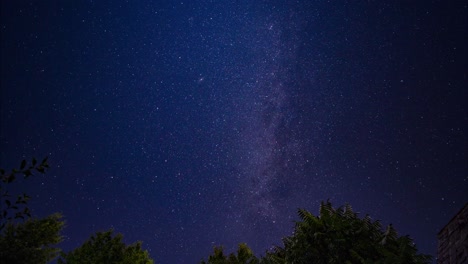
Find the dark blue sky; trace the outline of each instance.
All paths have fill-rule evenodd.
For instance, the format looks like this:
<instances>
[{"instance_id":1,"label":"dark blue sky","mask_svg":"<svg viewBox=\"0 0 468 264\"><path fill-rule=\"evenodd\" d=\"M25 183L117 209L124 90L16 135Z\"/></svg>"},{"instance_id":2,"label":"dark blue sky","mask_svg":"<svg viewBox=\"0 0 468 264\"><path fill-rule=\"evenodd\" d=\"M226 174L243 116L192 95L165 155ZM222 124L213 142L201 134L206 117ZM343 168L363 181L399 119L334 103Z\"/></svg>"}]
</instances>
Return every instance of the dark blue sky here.
<instances>
[{"instance_id":1,"label":"dark blue sky","mask_svg":"<svg viewBox=\"0 0 468 264\"><path fill-rule=\"evenodd\" d=\"M412 235L421 252L435 254L437 233L468 200L467 163L467 4L460 1L204 1L1 1L0 167L15 167L24 158L49 156L51 168L46 175L34 177L17 188L34 196L29 205L39 218L58 211L65 215L67 223L62 248L69 250L79 245L91 234L111 227L124 234L127 242L141 240L157 263L194 263L209 255L214 245L224 245L229 251L244 241L259 255L292 231L298 207L316 213L321 200L330 199L336 206L349 202L355 210L393 224L400 233Z\"/></svg>"}]
</instances>

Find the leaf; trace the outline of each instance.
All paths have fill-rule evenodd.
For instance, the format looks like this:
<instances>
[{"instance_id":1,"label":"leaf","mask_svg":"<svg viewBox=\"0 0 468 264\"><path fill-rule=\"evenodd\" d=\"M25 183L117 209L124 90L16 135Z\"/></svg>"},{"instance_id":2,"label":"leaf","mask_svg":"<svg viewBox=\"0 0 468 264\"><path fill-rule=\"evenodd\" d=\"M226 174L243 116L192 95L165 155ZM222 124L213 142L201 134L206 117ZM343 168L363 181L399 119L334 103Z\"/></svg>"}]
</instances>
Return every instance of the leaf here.
<instances>
[{"instance_id":1,"label":"leaf","mask_svg":"<svg viewBox=\"0 0 468 264\"><path fill-rule=\"evenodd\" d=\"M29 178L27 177L32 176L32 173L30 169L26 170L23 172L25 178Z\"/></svg>"},{"instance_id":2,"label":"leaf","mask_svg":"<svg viewBox=\"0 0 468 264\"><path fill-rule=\"evenodd\" d=\"M10 183L14 181L15 179L15 178L14 174L11 174L7 179L7 183Z\"/></svg>"},{"instance_id":3,"label":"leaf","mask_svg":"<svg viewBox=\"0 0 468 264\"><path fill-rule=\"evenodd\" d=\"M37 161L34 157L32 160L32 164L34 167L37 163Z\"/></svg>"},{"instance_id":4,"label":"leaf","mask_svg":"<svg viewBox=\"0 0 468 264\"><path fill-rule=\"evenodd\" d=\"M20 167L21 170L25 168L26 164L26 160L22 160Z\"/></svg>"},{"instance_id":5,"label":"leaf","mask_svg":"<svg viewBox=\"0 0 468 264\"><path fill-rule=\"evenodd\" d=\"M7 205L7 207L10 207L11 206L11 202L9 200L5 200L5 202Z\"/></svg>"},{"instance_id":6,"label":"leaf","mask_svg":"<svg viewBox=\"0 0 468 264\"><path fill-rule=\"evenodd\" d=\"M45 173L45 169L41 166L41 167L36 168L37 171L41 173Z\"/></svg>"},{"instance_id":7,"label":"leaf","mask_svg":"<svg viewBox=\"0 0 468 264\"><path fill-rule=\"evenodd\" d=\"M20 212L19 212L15 214L15 219L22 218L20 219L24 219L24 217L22 213Z\"/></svg>"}]
</instances>

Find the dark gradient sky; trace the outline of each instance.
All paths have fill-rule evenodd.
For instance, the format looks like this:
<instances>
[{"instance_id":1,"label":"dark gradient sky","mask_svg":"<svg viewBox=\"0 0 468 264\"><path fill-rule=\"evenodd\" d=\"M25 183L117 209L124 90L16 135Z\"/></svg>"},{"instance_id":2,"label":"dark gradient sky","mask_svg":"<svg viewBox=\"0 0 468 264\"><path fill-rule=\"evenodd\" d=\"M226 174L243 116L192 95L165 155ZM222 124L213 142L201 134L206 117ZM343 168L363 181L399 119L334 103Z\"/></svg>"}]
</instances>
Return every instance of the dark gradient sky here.
<instances>
[{"instance_id":1,"label":"dark gradient sky","mask_svg":"<svg viewBox=\"0 0 468 264\"><path fill-rule=\"evenodd\" d=\"M57 211L65 215L67 223L63 248L69 250L79 245L91 234L111 227L124 234L127 242L142 240L157 263L194 263L209 255L214 245L223 245L230 251L240 242L245 242L260 254L292 231L298 208L305 208L316 214L320 200L330 199L336 206L349 202L355 210L393 224L400 233L412 235L422 252L435 254L437 233L468 200L467 155L467 4L463 1L203 1L1 1L1 36L0 167L16 167L23 158L49 156L51 168L46 175L34 177L17 188L33 195L30 206L35 215L42 217Z\"/></svg>"}]
</instances>

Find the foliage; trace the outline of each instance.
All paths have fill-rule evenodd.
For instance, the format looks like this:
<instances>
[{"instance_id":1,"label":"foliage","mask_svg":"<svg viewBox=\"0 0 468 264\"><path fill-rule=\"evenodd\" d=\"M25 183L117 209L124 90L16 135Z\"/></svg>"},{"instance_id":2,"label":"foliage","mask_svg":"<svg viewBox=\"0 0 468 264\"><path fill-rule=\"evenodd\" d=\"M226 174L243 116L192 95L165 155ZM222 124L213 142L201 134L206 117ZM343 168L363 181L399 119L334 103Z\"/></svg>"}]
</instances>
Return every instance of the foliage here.
<instances>
[{"instance_id":1,"label":"foliage","mask_svg":"<svg viewBox=\"0 0 468 264\"><path fill-rule=\"evenodd\" d=\"M202 261L201 264L258 264L259 260L255 257L252 251L245 243L241 243L238 247L237 254L232 253L228 256L224 255L222 247L214 247L214 251L213 255L209 256L208 262Z\"/></svg>"},{"instance_id":2,"label":"foliage","mask_svg":"<svg viewBox=\"0 0 468 264\"><path fill-rule=\"evenodd\" d=\"M43 159L41 163L38 163L36 159L33 158L29 166L26 160L22 161L19 169L13 169L8 174L4 169L0 169L0 180L1 178L0 187L1 204L0 225L0 232L6 227L7 223L15 219L23 219L31 217L30 211L27 206L27 202L30 198L27 194L18 195L17 198L12 200L12 196L8 192L5 187L13 182L14 182L18 174L23 176L26 179L33 175L33 172L36 171L40 173L45 173L45 170L50 167L47 162L47 158Z\"/></svg>"},{"instance_id":3,"label":"foliage","mask_svg":"<svg viewBox=\"0 0 468 264\"><path fill-rule=\"evenodd\" d=\"M361 219L353 211L350 205L334 209L329 201L321 203L319 216L315 216L305 210L299 210L299 215L302 221L296 223L293 235L283 239L284 247L276 247L272 252L268 252L262 263L266 264L275 263L357 263L409 263L430 263L431 256L417 253L417 248L408 236L399 236L391 224L383 231L379 221L372 221L368 215Z\"/></svg>"},{"instance_id":4,"label":"foliage","mask_svg":"<svg viewBox=\"0 0 468 264\"><path fill-rule=\"evenodd\" d=\"M149 256L147 251L142 250L140 241L128 246L122 242L123 236L119 234L112 236L113 231L111 230L106 232L98 232L94 235L80 247L68 253L62 253L61 259L57 260L59 264L87 264L91 263L96 264L105 264L109 263L118 264L152 264L153 260Z\"/></svg>"},{"instance_id":5,"label":"foliage","mask_svg":"<svg viewBox=\"0 0 468 264\"><path fill-rule=\"evenodd\" d=\"M60 251L60 249L54 247L54 245L62 241L62 237L59 234L63 227L64 223L61 219L63 217L59 214L54 214L42 219L30 219L22 223L8 223L0 237L0 263L17 264L29 264L27 263L36 264L45 263L57 257Z\"/></svg>"},{"instance_id":6,"label":"foliage","mask_svg":"<svg viewBox=\"0 0 468 264\"><path fill-rule=\"evenodd\" d=\"M215 247L213 255L209 256L207 263L202 260L201 264L249 264L253 263L266 264L343 264L352 264L356 263L365 264L417 264L430 263L432 258L428 255L418 254L416 246L408 236L399 236L391 224L383 230L380 221L374 221L367 215L361 220L348 204L335 209L329 201L321 203L319 215L315 216L305 210L298 210L301 221L297 222L292 236L283 239L283 247L275 247L259 260L245 244L240 244L237 254L224 255L223 247Z\"/></svg>"}]
</instances>

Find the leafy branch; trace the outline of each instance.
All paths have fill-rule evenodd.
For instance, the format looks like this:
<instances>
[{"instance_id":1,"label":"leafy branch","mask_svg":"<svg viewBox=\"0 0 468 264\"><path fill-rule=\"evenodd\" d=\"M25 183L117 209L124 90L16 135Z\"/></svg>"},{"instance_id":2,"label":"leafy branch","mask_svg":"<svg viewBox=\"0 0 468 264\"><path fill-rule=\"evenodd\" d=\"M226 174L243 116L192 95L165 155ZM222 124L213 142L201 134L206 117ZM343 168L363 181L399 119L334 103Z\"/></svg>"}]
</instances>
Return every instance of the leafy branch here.
<instances>
[{"instance_id":1,"label":"leafy branch","mask_svg":"<svg viewBox=\"0 0 468 264\"><path fill-rule=\"evenodd\" d=\"M25 160L22 161L18 169L13 169L8 173L4 169L0 169L0 192L1 200L0 207L1 205L0 224L0 232L6 225L6 223L15 219L23 219L31 217L30 209L27 207L27 203L30 198L27 194L18 195L15 200L6 189L6 186L14 182L17 178L22 176L26 179L32 176L37 172L44 174L49 167L46 156L40 163L34 158L33 158L30 164Z\"/></svg>"}]
</instances>

